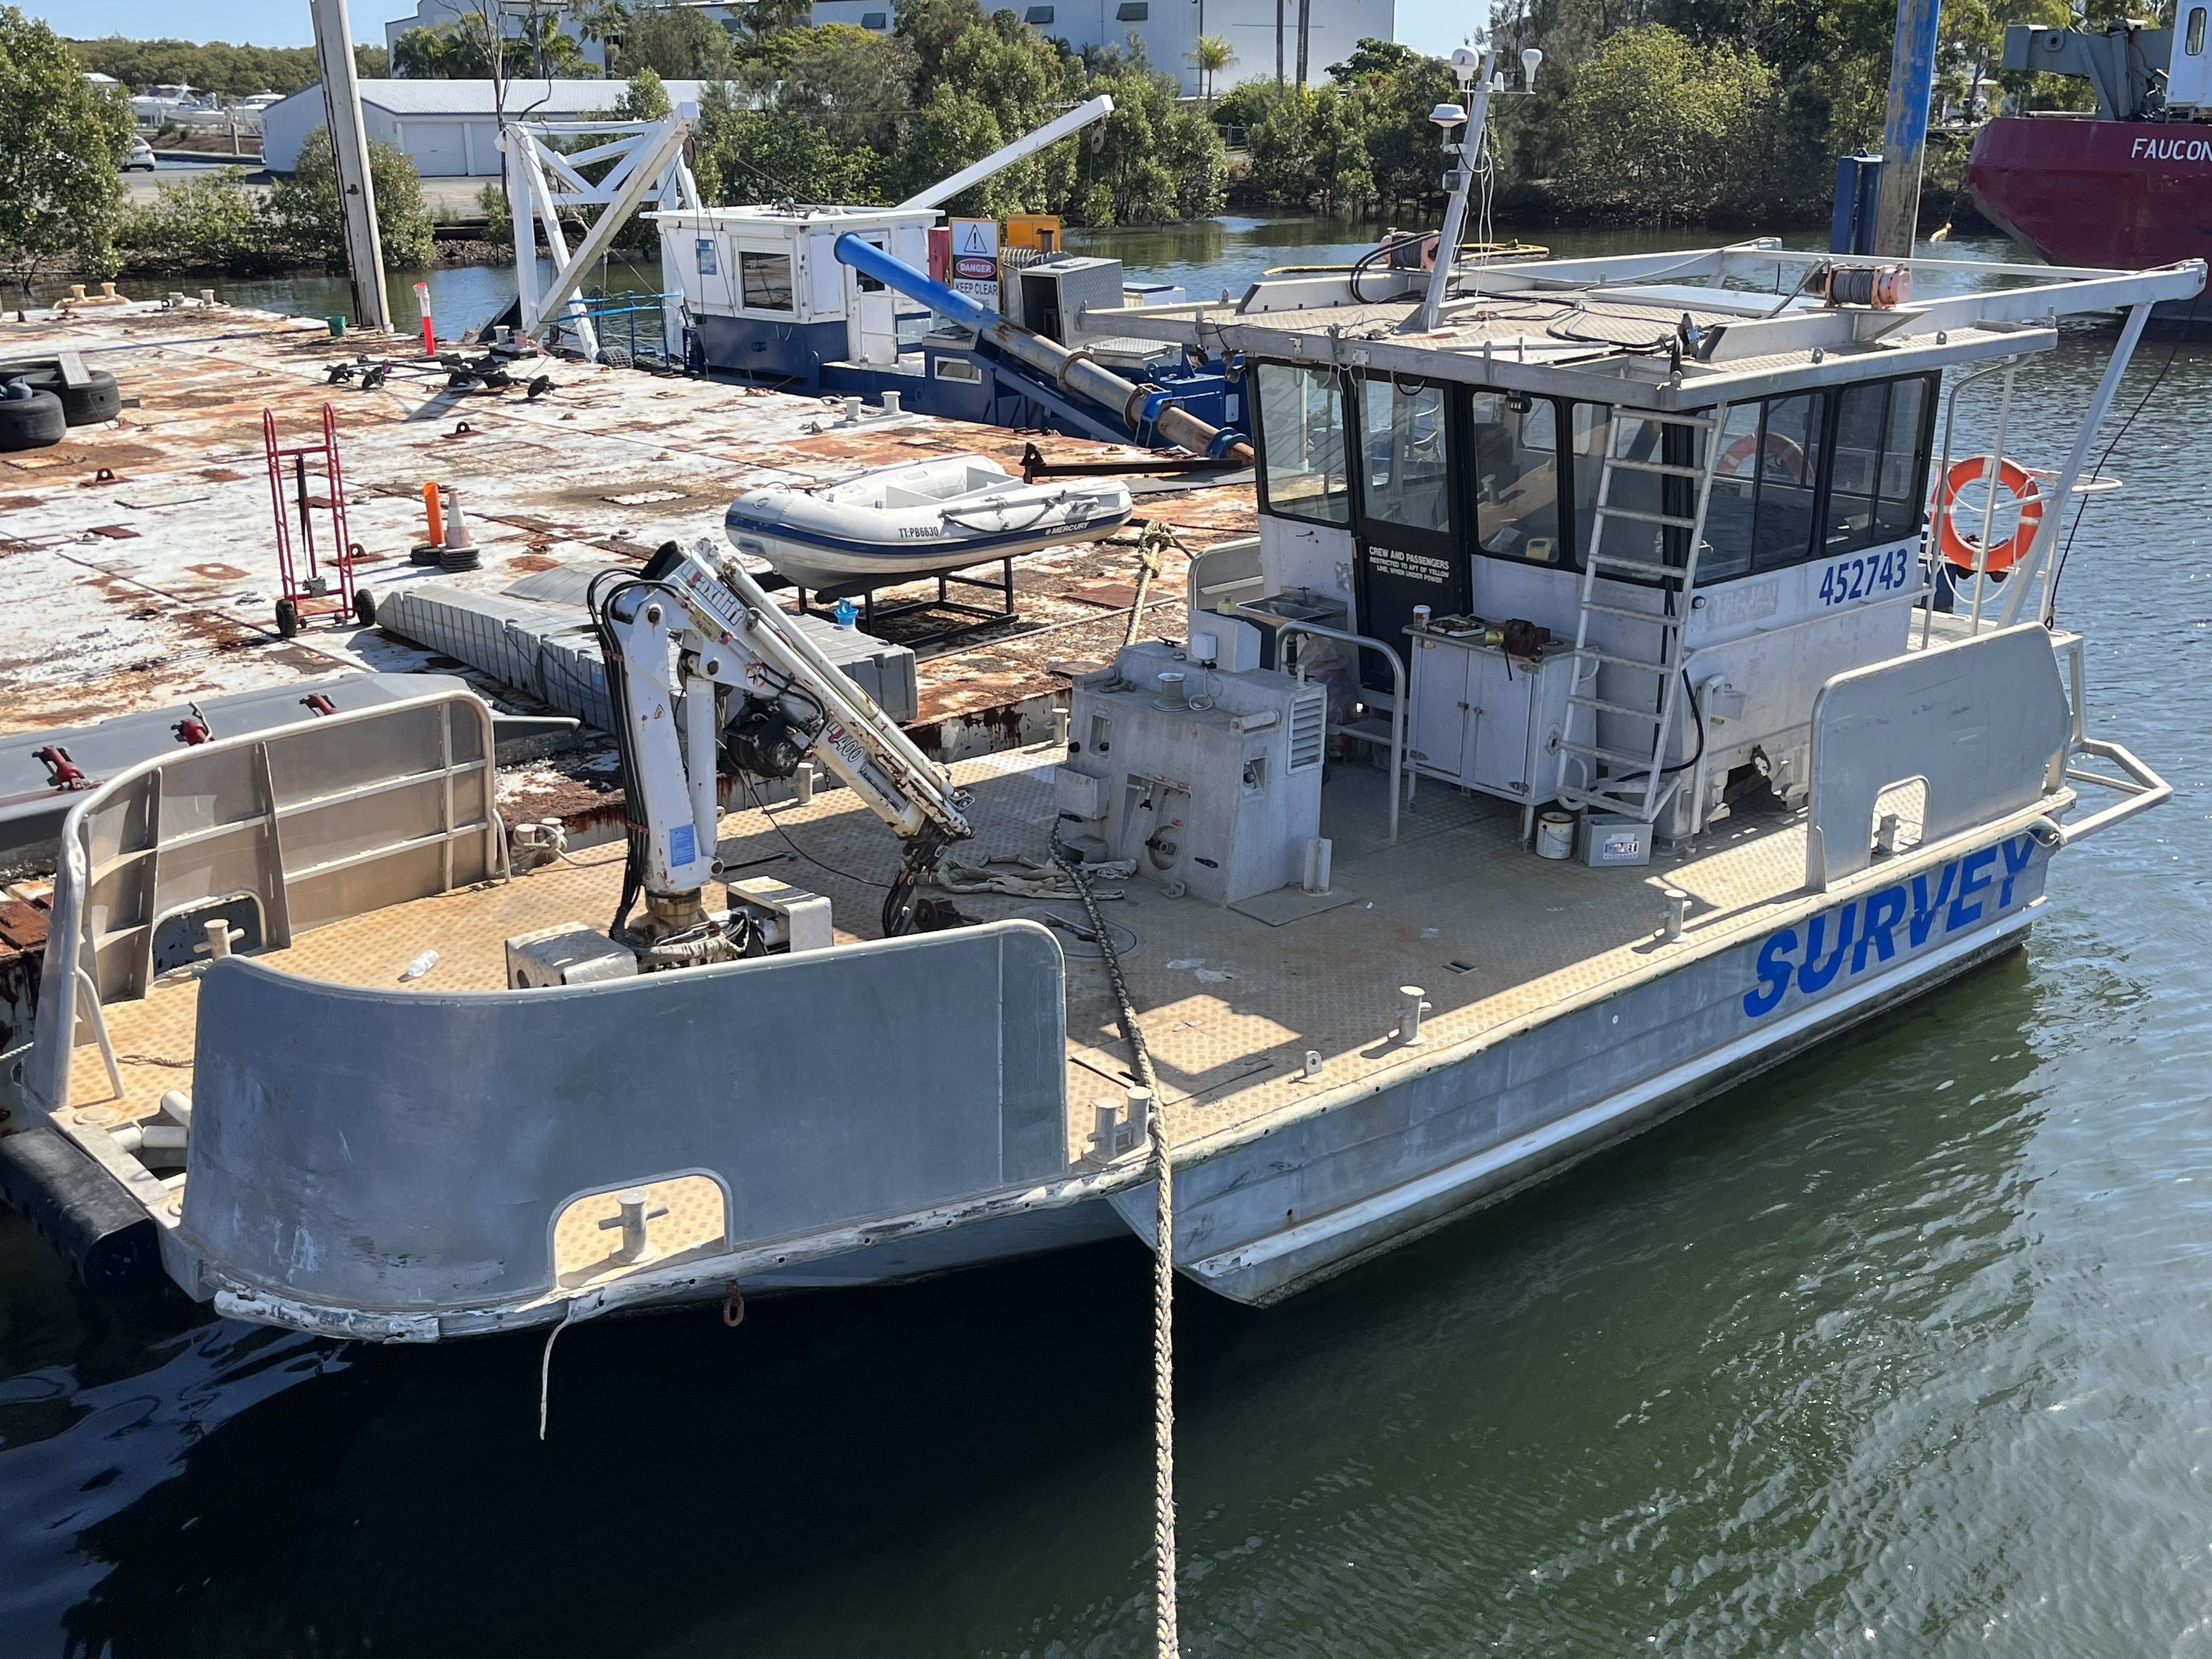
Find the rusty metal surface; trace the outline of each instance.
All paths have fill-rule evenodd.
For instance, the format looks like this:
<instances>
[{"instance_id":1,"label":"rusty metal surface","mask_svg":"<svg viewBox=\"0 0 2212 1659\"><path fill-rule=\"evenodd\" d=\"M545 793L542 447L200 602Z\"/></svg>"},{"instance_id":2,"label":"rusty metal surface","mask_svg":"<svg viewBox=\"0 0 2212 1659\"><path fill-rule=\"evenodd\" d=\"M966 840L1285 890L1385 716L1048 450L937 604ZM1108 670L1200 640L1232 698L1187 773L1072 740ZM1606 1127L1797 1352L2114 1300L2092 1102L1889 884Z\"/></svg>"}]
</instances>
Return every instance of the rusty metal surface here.
<instances>
[{"instance_id":1,"label":"rusty metal surface","mask_svg":"<svg viewBox=\"0 0 2212 1659\"><path fill-rule=\"evenodd\" d=\"M272 409L282 443L310 432L325 401L337 410L360 585L373 595L428 577L490 590L557 563L645 556L665 539L722 538L722 514L737 492L768 482L828 483L867 467L972 450L1016 469L1030 434L916 415L845 422L842 403L565 362L544 363L556 385L541 401L447 394L438 380L396 376L378 392L325 384L327 367L360 354L412 356L408 341L357 333L333 341L321 324L259 312L149 304L0 322L0 352L77 348L139 401L112 426L76 429L52 448L0 455L0 732L49 728L354 666L400 671L455 665L373 629L319 626L283 641L273 625L276 572L259 417ZM1138 562L1133 535L1052 550L1016 562L1018 616L921 653L917 741L946 760L1037 739L1070 671L1104 662L1121 639ZM1252 531L1254 491L1248 482L1145 495L1139 514L1169 524L1191 549ZM481 570L452 578L410 563L407 550L424 535L421 487L431 479L456 492L482 556ZM532 816L618 817L621 798L604 774L538 767L507 794ZM1144 634L1181 637L1182 554L1152 585ZM1098 459L1137 453L1112 445L1044 439L1054 457ZM888 620L877 631L895 641L942 617ZM479 680L499 705L528 710L528 700Z\"/></svg>"}]
</instances>

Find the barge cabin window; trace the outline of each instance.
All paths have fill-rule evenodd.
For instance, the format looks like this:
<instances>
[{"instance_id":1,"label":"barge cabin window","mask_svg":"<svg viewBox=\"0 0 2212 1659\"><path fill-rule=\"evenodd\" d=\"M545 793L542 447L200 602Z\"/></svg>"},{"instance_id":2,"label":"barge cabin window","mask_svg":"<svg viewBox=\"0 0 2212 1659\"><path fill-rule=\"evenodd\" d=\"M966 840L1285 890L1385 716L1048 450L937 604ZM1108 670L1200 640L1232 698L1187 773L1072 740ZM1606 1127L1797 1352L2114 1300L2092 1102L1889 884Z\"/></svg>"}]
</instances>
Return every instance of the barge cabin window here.
<instances>
[{"instance_id":1,"label":"barge cabin window","mask_svg":"<svg viewBox=\"0 0 2212 1659\"><path fill-rule=\"evenodd\" d=\"M792 263L788 254L744 250L739 252L742 308L787 312L793 310Z\"/></svg>"},{"instance_id":2,"label":"barge cabin window","mask_svg":"<svg viewBox=\"0 0 2212 1659\"><path fill-rule=\"evenodd\" d=\"M1263 510L1316 523L1358 526L1360 543L1446 556L1463 569L1468 554L1579 568L1595 530L1595 506L1607 454L1640 465L1615 471L1609 503L1634 512L1682 519L1695 514L1695 480L1648 467L1695 468L1701 456L1695 431L1602 404L1375 376L1354 379L1331 367L1266 362L1257 364ZM1931 376L1865 382L1730 405L1723 429L1697 578L1705 585L1910 539L1921 529L1936 413ZM1686 550L1686 532L1624 516L1607 519L1603 550L1618 557L1680 566ZM1347 477L1346 425L1359 434L1359 466Z\"/></svg>"},{"instance_id":3,"label":"barge cabin window","mask_svg":"<svg viewBox=\"0 0 2212 1659\"><path fill-rule=\"evenodd\" d=\"M1263 451L1263 501L1267 511L1279 515L1333 525L1346 525L1350 519L1350 491L1346 476L1343 398L1335 369L1265 362L1256 368Z\"/></svg>"}]
</instances>

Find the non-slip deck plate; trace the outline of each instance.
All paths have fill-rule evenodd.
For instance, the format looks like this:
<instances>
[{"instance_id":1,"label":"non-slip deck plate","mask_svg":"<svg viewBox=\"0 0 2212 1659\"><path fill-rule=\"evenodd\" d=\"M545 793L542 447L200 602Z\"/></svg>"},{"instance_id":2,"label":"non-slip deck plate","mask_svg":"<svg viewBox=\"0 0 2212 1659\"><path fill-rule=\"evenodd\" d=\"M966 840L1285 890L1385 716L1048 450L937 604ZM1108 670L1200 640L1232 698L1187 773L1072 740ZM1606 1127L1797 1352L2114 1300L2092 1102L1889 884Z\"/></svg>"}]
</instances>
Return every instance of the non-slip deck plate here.
<instances>
[{"instance_id":1,"label":"non-slip deck plate","mask_svg":"<svg viewBox=\"0 0 2212 1659\"><path fill-rule=\"evenodd\" d=\"M1689 854L1660 851L1648 867L1607 870L1540 859L1521 846L1516 806L1428 786L1403 815L1399 843L1385 844L1383 777L1364 763L1334 767L1324 792L1323 831L1335 840L1337 881L1364 896L1281 927L1140 882L1102 885L1108 920L1144 939L1124 966L1161 1080L1171 1137L1180 1145L1298 1104L1318 1085L1302 1076L1306 1050L1322 1054L1323 1088L1376 1078L1581 993L1640 978L1715 941L1768 926L1775 908L1803 899L1804 830L1794 823L1744 817L1722 823ZM398 987L404 967L426 948L441 953L421 988L495 990L503 986L505 938L577 918L604 927L620 893L621 852L601 848L513 880L394 906L317 930L261 960L289 971L348 984ZM843 791L822 791L813 801L731 813L723 820L724 855L832 897L840 940L872 936L897 846L882 824ZM1042 858L1054 818L1054 749L1046 746L961 763L954 775L972 794L970 857ZM106 1011L135 1117L151 1114L162 1090L189 1087L197 981L180 975ZM1119 1096L1129 1065L1102 964L1074 956L1067 960L1069 1159L1085 1152L1096 1098ZM1079 921L1076 902L962 893L953 902L975 921L1056 912ZM1389 1041L1404 984L1427 993L1429 1048L1411 1053ZM95 1053L83 1048L74 1068L74 1104L106 1103L109 1088ZM1670 886L1691 895L1688 932L1676 942L1661 938ZM670 1031L669 1041L720 1042L719 1033Z\"/></svg>"}]
</instances>

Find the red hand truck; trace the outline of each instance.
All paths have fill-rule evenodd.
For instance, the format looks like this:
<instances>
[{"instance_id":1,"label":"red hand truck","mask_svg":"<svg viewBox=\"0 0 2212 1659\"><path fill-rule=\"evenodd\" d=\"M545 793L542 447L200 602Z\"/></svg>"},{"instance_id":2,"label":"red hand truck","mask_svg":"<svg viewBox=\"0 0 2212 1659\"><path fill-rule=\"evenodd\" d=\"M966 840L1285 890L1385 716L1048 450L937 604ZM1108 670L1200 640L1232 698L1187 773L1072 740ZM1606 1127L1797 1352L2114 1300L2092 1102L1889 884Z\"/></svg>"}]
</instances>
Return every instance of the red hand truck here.
<instances>
[{"instance_id":1,"label":"red hand truck","mask_svg":"<svg viewBox=\"0 0 2212 1659\"><path fill-rule=\"evenodd\" d=\"M304 619L326 615L342 625L352 619L368 624L361 613L367 594L356 595L353 566L360 549L349 539L344 489L333 408L325 403L323 409L320 443L285 448L278 443L273 410L264 409L263 425L282 588L275 607L275 623L282 637L293 638ZM330 514L331 552L326 557L319 550L313 514L318 509ZM319 464L323 494L310 493L311 462ZM300 550L295 556L292 517L296 513Z\"/></svg>"}]
</instances>

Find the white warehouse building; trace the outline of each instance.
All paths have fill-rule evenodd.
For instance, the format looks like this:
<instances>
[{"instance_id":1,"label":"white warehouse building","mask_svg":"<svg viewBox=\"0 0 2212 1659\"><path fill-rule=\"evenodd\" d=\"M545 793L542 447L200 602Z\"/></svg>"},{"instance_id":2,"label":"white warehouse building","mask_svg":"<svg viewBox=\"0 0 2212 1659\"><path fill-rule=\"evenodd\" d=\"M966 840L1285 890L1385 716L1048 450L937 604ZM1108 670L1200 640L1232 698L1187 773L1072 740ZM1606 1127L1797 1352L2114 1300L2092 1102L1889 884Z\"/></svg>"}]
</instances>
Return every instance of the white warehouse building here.
<instances>
[{"instance_id":1,"label":"white warehouse building","mask_svg":"<svg viewBox=\"0 0 2212 1659\"><path fill-rule=\"evenodd\" d=\"M987 11L1011 8L1039 34L1066 40L1078 51L1094 46L1125 46L1133 35L1155 68L1177 76L1186 96L1203 91L1191 55L1201 33L1225 37L1235 53L1231 64L1214 76L1217 94L1245 81L1273 78L1277 63L1277 0L1016 0L1008 7L984 0ZM1311 10L1308 21L1308 80L1314 85L1326 81L1326 65L1348 58L1360 38L1395 39L1396 0L1305 0ZM848 23L880 31L890 29L894 15L891 0L816 0L811 15L815 24ZM1286 79L1296 78L1299 0L1282 0L1282 64Z\"/></svg>"},{"instance_id":2,"label":"white warehouse building","mask_svg":"<svg viewBox=\"0 0 2212 1659\"><path fill-rule=\"evenodd\" d=\"M1012 9L1041 35L1066 40L1076 50L1098 46L1124 46L1133 34L1155 67L1177 76L1185 95L1196 95L1204 89L1189 57L1200 33L1226 37L1236 56L1229 67L1214 77L1217 93L1244 81L1273 78L1277 58L1278 0L982 0L987 10ZM1311 11L1307 21L1309 81L1321 83L1328 64L1345 60L1360 38L1395 39L1395 0L1305 0ZM844 23L887 33L895 19L894 0L816 0L811 15L814 24ZM410 29L453 23L465 9L460 0L417 0L416 12L386 24L386 43L395 48L399 35ZM1281 0L1282 62L1285 77L1296 77L1299 0ZM579 39L585 58L595 63L605 61L601 45ZM708 5L699 8L708 18L723 22L725 8ZM572 15L562 12L562 27L578 35Z\"/></svg>"},{"instance_id":3,"label":"white warehouse building","mask_svg":"<svg viewBox=\"0 0 2212 1659\"><path fill-rule=\"evenodd\" d=\"M496 177L501 169L492 82L489 80L364 79L357 82L368 137L390 143L408 155L423 177ZM507 107L510 118L577 119L609 108L623 93L623 83L602 80L514 80L507 84ZM278 173L292 170L307 136L327 119L320 82L269 105L263 116L266 165ZM678 80L665 83L673 103L697 102L701 83Z\"/></svg>"}]
</instances>

